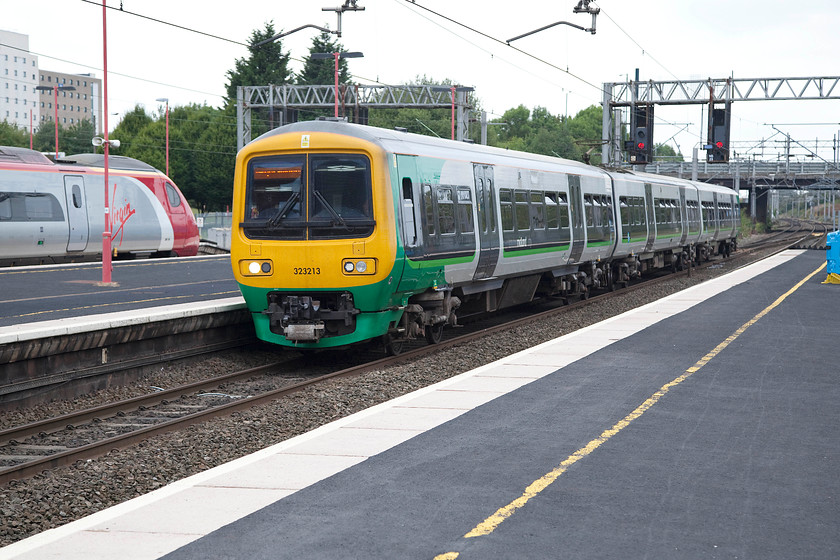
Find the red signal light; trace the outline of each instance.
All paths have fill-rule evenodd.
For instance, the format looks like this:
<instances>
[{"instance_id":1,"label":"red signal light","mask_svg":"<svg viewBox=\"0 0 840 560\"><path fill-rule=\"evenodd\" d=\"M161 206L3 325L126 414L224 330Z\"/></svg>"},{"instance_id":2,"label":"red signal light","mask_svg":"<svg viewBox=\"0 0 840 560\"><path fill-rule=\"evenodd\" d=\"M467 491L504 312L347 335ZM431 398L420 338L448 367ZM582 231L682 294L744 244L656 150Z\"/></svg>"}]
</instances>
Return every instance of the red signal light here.
<instances>
[{"instance_id":1,"label":"red signal light","mask_svg":"<svg viewBox=\"0 0 840 560\"><path fill-rule=\"evenodd\" d=\"M640 150L644 150L645 148L645 144L644 142L640 142L637 144L637 148Z\"/></svg>"},{"instance_id":2,"label":"red signal light","mask_svg":"<svg viewBox=\"0 0 840 560\"><path fill-rule=\"evenodd\" d=\"M715 144L716 148L721 149L719 148L723 148L723 142L721 141L717 141Z\"/></svg>"}]
</instances>

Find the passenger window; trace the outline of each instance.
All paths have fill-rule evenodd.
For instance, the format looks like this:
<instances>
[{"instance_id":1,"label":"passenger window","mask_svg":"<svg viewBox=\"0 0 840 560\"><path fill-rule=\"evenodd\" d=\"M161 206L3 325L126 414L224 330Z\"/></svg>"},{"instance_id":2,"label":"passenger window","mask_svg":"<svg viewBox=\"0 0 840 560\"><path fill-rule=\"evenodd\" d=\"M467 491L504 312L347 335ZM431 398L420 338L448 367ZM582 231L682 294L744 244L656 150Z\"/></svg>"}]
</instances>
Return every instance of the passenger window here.
<instances>
[{"instance_id":1,"label":"passenger window","mask_svg":"<svg viewBox=\"0 0 840 560\"><path fill-rule=\"evenodd\" d=\"M501 189L499 194L501 210L502 227L504 231L514 231L513 207L511 191L507 189Z\"/></svg>"},{"instance_id":2,"label":"passenger window","mask_svg":"<svg viewBox=\"0 0 840 560\"><path fill-rule=\"evenodd\" d=\"M468 188L460 187L457 189L458 201L458 219L459 229L461 233L474 233L474 228L473 211L471 191Z\"/></svg>"},{"instance_id":3,"label":"passenger window","mask_svg":"<svg viewBox=\"0 0 840 560\"><path fill-rule=\"evenodd\" d=\"M432 196L431 185L427 184L422 184L423 194L423 201L426 219L426 231L427 235L435 235L436 232L434 216L434 212Z\"/></svg>"},{"instance_id":4,"label":"passenger window","mask_svg":"<svg viewBox=\"0 0 840 560\"><path fill-rule=\"evenodd\" d=\"M450 187L439 187L437 191L437 195L439 222L439 230L441 234L455 234L455 213L453 201L452 190Z\"/></svg>"},{"instance_id":5,"label":"passenger window","mask_svg":"<svg viewBox=\"0 0 840 560\"><path fill-rule=\"evenodd\" d=\"M7 193L0 192L0 220L10 220L12 215L11 198Z\"/></svg>"}]
</instances>

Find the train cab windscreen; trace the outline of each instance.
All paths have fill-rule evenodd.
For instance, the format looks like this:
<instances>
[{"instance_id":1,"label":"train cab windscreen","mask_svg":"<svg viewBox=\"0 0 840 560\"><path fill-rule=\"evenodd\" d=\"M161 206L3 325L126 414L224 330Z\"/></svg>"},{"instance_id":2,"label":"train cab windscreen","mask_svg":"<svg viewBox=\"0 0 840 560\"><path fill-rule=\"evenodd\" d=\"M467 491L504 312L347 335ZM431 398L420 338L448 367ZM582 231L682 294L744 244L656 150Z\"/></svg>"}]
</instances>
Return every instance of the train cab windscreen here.
<instances>
[{"instance_id":1,"label":"train cab windscreen","mask_svg":"<svg viewBox=\"0 0 840 560\"><path fill-rule=\"evenodd\" d=\"M370 162L366 156L350 154L310 154L266 156L252 159L248 166L245 212L242 225L248 237L264 239L318 239L366 237L372 234L375 223L372 208L372 194Z\"/></svg>"}]
</instances>

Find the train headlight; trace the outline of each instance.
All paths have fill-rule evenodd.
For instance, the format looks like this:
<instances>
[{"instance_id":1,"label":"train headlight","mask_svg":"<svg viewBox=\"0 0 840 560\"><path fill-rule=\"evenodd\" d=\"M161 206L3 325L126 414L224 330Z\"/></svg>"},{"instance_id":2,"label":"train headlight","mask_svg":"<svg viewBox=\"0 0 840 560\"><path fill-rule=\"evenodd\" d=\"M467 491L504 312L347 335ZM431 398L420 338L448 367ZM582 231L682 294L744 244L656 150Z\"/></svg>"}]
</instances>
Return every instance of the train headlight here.
<instances>
[{"instance_id":1,"label":"train headlight","mask_svg":"<svg viewBox=\"0 0 840 560\"><path fill-rule=\"evenodd\" d=\"M345 275L372 275L376 273L376 259L369 258L361 259L344 259L342 262L342 267Z\"/></svg>"},{"instance_id":2,"label":"train headlight","mask_svg":"<svg viewBox=\"0 0 840 560\"><path fill-rule=\"evenodd\" d=\"M244 260L240 262L240 273L244 276L267 276L272 274L273 270L272 262L268 260Z\"/></svg>"}]
</instances>

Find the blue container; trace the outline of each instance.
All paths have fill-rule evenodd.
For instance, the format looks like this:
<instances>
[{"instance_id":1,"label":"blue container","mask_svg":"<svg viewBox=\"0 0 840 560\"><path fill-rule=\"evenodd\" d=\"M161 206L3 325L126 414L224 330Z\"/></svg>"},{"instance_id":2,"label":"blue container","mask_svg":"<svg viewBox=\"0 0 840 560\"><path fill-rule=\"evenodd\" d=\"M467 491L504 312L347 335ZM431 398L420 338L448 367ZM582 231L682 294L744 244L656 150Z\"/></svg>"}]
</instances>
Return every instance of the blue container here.
<instances>
[{"instance_id":1,"label":"blue container","mask_svg":"<svg viewBox=\"0 0 840 560\"><path fill-rule=\"evenodd\" d=\"M840 274L840 231L836 231L827 234L827 274Z\"/></svg>"}]
</instances>

